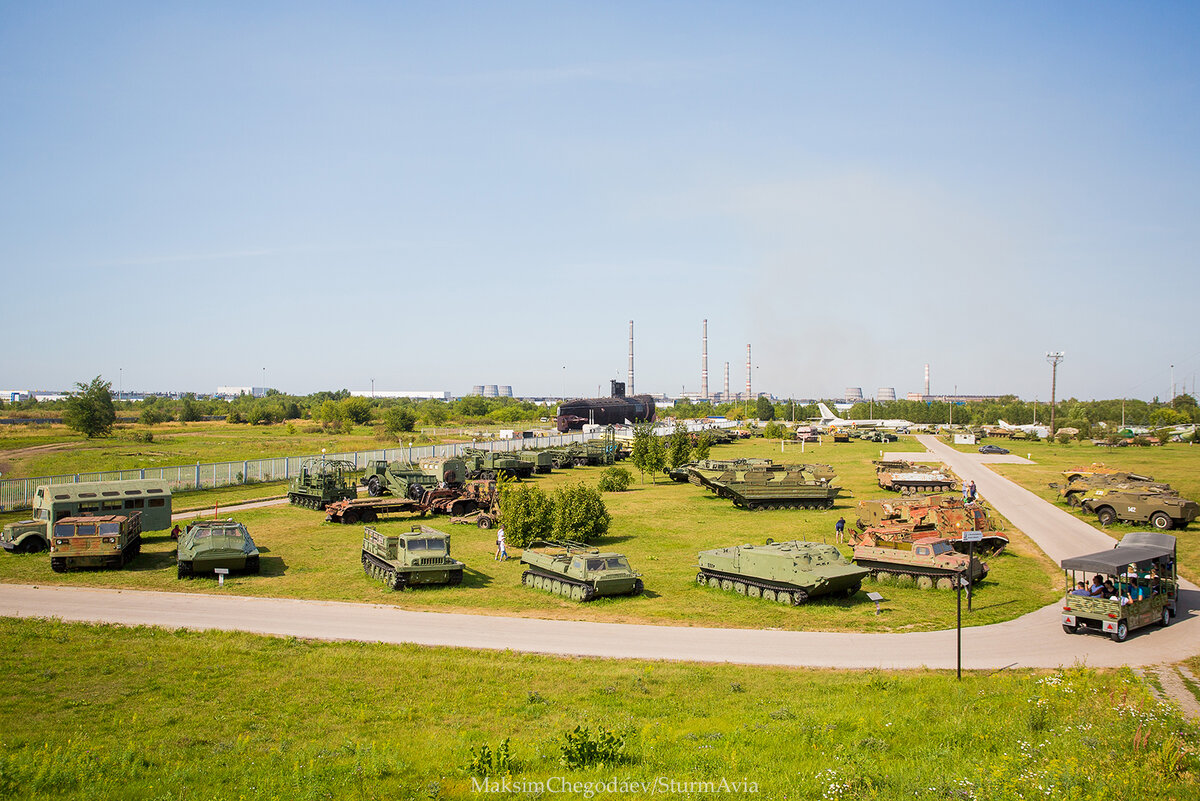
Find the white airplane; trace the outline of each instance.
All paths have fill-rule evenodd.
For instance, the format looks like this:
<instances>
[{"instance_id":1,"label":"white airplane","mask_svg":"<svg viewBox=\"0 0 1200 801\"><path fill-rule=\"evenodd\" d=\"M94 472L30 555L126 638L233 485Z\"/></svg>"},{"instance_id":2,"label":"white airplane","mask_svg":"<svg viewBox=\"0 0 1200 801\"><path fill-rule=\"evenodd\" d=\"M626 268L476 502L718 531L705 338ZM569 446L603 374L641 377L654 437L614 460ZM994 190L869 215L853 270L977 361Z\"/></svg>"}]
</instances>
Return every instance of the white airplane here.
<instances>
[{"instance_id":1,"label":"white airplane","mask_svg":"<svg viewBox=\"0 0 1200 801\"><path fill-rule=\"evenodd\" d=\"M1010 424L999 418L998 425L1003 429L1013 431L1021 431L1027 434L1035 434L1040 438L1044 439L1049 437L1050 431L1049 426L1037 424L1017 425Z\"/></svg>"},{"instance_id":2,"label":"white airplane","mask_svg":"<svg viewBox=\"0 0 1200 801\"><path fill-rule=\"evenodd\" d=\"M851 420L840 418L823 403L818 403L818 408L822 416L811 420L815 424L828 427L871 428L882 428L895 429L912 427L916 424L902 419L873 419Z\"/></svg>"}]
</instances>

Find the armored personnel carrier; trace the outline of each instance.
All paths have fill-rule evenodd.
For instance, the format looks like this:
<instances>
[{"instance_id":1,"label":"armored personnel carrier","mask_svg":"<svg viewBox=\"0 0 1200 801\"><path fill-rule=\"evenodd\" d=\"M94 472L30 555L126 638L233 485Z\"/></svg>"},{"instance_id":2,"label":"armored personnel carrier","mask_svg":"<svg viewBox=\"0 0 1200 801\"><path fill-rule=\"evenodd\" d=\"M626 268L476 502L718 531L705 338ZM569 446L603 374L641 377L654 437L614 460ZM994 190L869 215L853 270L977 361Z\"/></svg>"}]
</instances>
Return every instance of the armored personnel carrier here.
<instances>
[{"instance_id":1,"label":"armored personnel carrier","mask_svg":"<svg viewBox=\"0 0 1200 801\"><path fill-rule=\"evenodd\" d=\"M794 541L776 543L768 539L765 545L743 545L703 551L698 556L697 583L752 597L798 606L811 598L833 594L849 597L857 593L869 571L850 563L835 546L812 542Z\"/></svg>"},{"instance_id":2,"label":"armored personnel carrier","mask_svg":"<svg viewBox=\"0 0 1200 801\"><path fill-rule=\"evenodd\" d=\"M686 465L688 472L687 480L695 485L715 490L708 482L712 479L718 478L729 470L742 470L752 467L771 467L773 463L771 459L751 458L725 460L703 459Z\"/></svg>"},{"instance_id":3,"label":"armored personnel carrier","mask_svg":"<svg viewBox=\"0 0 1200 801\"><path fill-rule=\"evenodd\" d=\"M425 585L458 585L462 581L464 564L450 557L450 535L425 525L415 525L410 532L395 534L384 534L368 526L364 528L364 536L361 559L364 572L394 590Z\"/></svg>"},{"instance_id":4,"label":"armored personnel carrier","mask_svg":"<svg viewBox=\"0 0 1200 801\"><path fill-rule=\"evenodd\" d=\"M260 553L245 526L231 519L223 520L203 520L190 524L179 539L177 547L177 575L180 579L222 568L248 573L258 573Z\"/></svg>"},{"instance_id":5,"label":"armored personnel carrier","mask_svg":"<svg viewBox=\"0 0 1200 801\"><path fill-rule=\"evenodd\" d=\"M309 458L302 463L300 473L291 481L288 491L289 503L323 511L330 502L357 497L357 490L351 478L356 469L350 461L319 458Z\"/></svg>"},{"instance_id":6,"label":"armored personnel carrier","mask_svg":"<svg viewBox=\"0 0 1200 801\"><path fill-rule=\"evenodd\" d=\"M988 571L987 565L978 559L955 551L950 540L938 537L928 537L914 541L908 549L894 542L881 538L860 542L854 549L854 563L868 569L875 578L880 579L902 576L912 577L919 588L928 589L936 586L940 589L953 589L955 576L966 575L972 583L984 580Z\"/></svg>"},{"instance_id":7,"label":"armored personnel carrier","mask_svg":"<svg viewBox=\"0 0 1200 801\"><path fill-rule=\"evenodd\" d=\"M767 465L727 470L717 477L705 479L704 485L720 496L731 499L736 507L752 510L773 509L831 508L841 491L839 487L830 485L828 479L818 479L804 466L783 466Z\"/></svg>"},{"instance_id":8,"label":"armored personnel carrier","mask_svg":"<svg viewBox=\"0 0 1200 801\"><path fill-rule=\"evenodd\" d=\"M522 575L522 582L525 586L550 592L576 601L587 602L599 597L618 595L639 595L643 590L643 583L638 572L633 571L624 555L619 553L603 552L582 543L545 541L537 541L523 551L521 561L527 568Z\"/></svg>"},{"instance_id":9,"label":"armored personnel carrier","mask_svg":"<svg viewBox=\"0 0 1200 801\"><path fill-rule=\"evenodd\" d=\"M877 473L877 483L883 489L908 494L941 492L954 489L956 481L944 465L937 468L926 465L910 463L902 460L881 460L875 462Z\"/></svg>"},{"instance_id":10,"label":"armored personnel carrier","mask_svg":"<svg viewBox=\"0 0 1200 801\"><path fill-rule=\"evenodd\" d=\"M85 567L106 568L121 568L141 552L141 513L134 512L127 515L79 516L65 517L54 523L49 546L52 571L61 572Z\"/></svg>"},{"instance_id":11,"label":"armored personnel carrier","mask_svg":"<svg viewBox=\"0 0 1200 801\"><path fill-rule=\"evenodd\" d=\"M1097 490L1130 490L1140 492L1173 492L1171 484L1153 481L1150 477L1124 472L1115 472L1109 473L1077 476L1064 486L1054 483L1050 484L1051 488L1058 489L1068 506L1078 506Z\"/></svg>"},{"instance_id":12,"label":"armored personnel carrier","mask_svg":"<svg viewBox=\"0 0 1200 801\"><path fill-rule=\"evenodd\" d=\"M1183 498L1177 495L1160 492L1140 492L1128 490L1105 490L1097 489L1084 498L1081 504L1084 511L1096 513L1098 520L1103 527L1117 521L1129 523L1148 523L1156 529L1163 531L1175 528L1184 528L1200 514L1200 506L1194 501Z\"/></svg>"}]
</instances>

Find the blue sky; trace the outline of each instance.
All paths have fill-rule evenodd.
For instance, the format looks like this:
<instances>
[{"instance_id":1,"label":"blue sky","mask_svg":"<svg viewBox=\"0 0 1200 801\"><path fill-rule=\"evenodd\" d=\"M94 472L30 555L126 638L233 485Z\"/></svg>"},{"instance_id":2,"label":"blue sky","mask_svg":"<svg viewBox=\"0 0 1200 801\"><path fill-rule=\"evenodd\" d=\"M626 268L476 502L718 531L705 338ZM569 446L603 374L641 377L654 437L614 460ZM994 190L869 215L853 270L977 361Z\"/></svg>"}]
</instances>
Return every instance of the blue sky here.
<instances>
[{"instance_id":1,"label":"blue sky","mask_svg":"<svg viewBox=\"0 0 1200 801\"><path fill-rule=\"evenodd\" d=\"M710 389L719 389L726 360L735 390L745 385L745 344L753 344L756 389L804 397L838 396L846 386L920 391L927 361L934 391L1049 397L1047 350L1064 350L1059 397L1164 397L1200 372L1195 306L1200 246L1200 9L1187 3L506 3L179 4L7 3L0 8L0 265L5 292L0 386L55 389L101 374L126 388L211 390L221 384L267 384L295 392L342 388L469 390L473 384L511 384L518 395L587 394L626 372L628 320L636 321L637 390L673 393L700 388L700 320L708 318Z\"/></svg>"}]
</instances>

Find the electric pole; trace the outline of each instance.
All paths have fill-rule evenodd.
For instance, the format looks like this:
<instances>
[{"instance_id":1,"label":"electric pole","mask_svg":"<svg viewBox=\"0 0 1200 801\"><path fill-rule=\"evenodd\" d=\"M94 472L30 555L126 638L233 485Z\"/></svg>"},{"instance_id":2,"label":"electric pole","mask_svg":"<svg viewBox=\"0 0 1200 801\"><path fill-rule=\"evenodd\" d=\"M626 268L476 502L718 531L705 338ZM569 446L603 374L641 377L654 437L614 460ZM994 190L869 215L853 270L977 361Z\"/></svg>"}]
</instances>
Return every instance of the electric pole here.
<instances>
[{"instance_id":1,"label":"electric pole","mask_svg":"<svg viewBox=\"0 0 1200 801\"><path fill-rule=\"evenodd\" d=\"M1055 435L1055 420L1056 380L1057 366L1063 359L1065 355L1064 352L1046 352L1046 360L1052 365L1052 390L1051 395L1050 436L1051 440Z\"/></svg>"}]
</instances>

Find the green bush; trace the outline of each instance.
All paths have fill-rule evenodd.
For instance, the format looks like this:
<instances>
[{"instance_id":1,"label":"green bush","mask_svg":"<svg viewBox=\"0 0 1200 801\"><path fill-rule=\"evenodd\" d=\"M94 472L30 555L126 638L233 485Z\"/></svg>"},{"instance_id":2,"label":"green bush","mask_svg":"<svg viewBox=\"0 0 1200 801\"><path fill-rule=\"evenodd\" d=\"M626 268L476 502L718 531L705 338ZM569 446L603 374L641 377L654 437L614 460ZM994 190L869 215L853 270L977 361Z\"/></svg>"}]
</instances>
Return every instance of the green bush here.
<instances>
[{"instance_id":1,"label":"green bush","mask_svg":"<svg viewBox=\"0 0 1200 801\"><path fill-rule=\"evenodd\" d=\"M569 770L580 770L594 765L610 766L627 760L625 736L597 725L594 734L587 726L577 726L571 731L566 733L561 748L560 763Z\"/></svg>"},{"instance_id":2,"label":"green bush","mask_svg":"<svg viewBox=\"0 0 1200 801\"><path fill-rule=\"evenodd\" d=\"M788 431L785 426L777 422L771 421L763 428L763 436L768 439L783 439L787 437Z\"/></svg>"},{"instance_id":3,"label":"green bush","mask_svg":"<svg viewBox=\"0 0 1200 801\"><path fill-rule=\"evenodd\" d=\"M554 503L545 491L534 485L503 482L500 487L499 507L508 546L524 548L535 540L549 538L554 528L555 514Z\"/></svg>"},{"instance_id":4,"label":"green bush","mask_svg":"<svg viewBox=\"0 0 1200 801\"><path fill-rule=\"evenodd\" d=\"M630 472L624 468L620 467L609 467L602 474L598 483L598 487L601 492L620 492L628 490L632 480L632 476Z\"/></svg>"},{"instance_id":5,"label":"green bush","mask_svg":"<svg viewBox=\"0 0 1200 801\"><path fill-rule=\"evenodd\" d=\"M611 520L610 516L598 490L581 483L574 485L566 485L555 491L553 501L554 537L560 540L569 540L587 543L595 541L607 534ZM507 532L507 518L505 518Z\"/></svg>"},{"instance_id":6,"label":"green bush","mask_svg":"<svg viewBox=\"0 0 1200 801\"><path fill-rule=\"evenodd\" d=\"M468 769L472 774L484 777L507 775L513 771L514 765L510 750L510 738L506 738L493 750L486 742L477 749L471 748L471 759Z\"/></svg>"}]
</instances>

